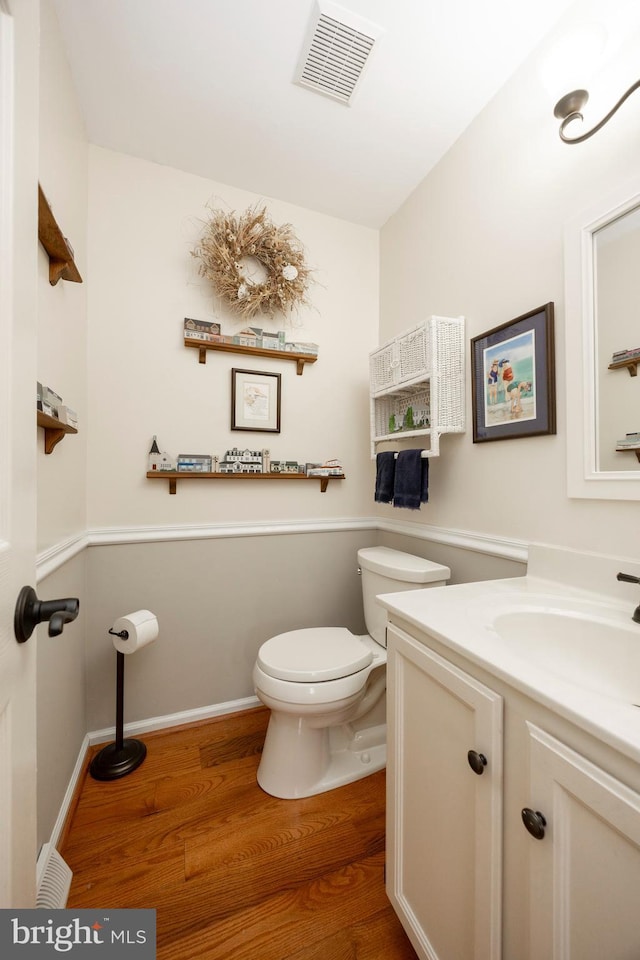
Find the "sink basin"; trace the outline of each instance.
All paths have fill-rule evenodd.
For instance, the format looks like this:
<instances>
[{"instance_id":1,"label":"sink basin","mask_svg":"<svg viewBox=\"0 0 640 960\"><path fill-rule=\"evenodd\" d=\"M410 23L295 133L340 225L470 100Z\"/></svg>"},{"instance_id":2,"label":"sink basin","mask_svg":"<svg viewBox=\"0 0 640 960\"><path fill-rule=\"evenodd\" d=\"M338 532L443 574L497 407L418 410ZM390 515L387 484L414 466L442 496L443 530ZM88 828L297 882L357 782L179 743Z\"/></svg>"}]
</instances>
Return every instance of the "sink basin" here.
<instances>
[{"instance_id":1,"label":"sink basin","mask_svg":"<svg viewBox=\"0 0 640 960\"><path fill-rule=\"evenodd\" d=\"M640 706L640 626L625 615L597 616L562 610L516 609L501 613L492 618L491 627L512 650L532 665L570 682L610 697Z\"/></svg>"}]
</instances>

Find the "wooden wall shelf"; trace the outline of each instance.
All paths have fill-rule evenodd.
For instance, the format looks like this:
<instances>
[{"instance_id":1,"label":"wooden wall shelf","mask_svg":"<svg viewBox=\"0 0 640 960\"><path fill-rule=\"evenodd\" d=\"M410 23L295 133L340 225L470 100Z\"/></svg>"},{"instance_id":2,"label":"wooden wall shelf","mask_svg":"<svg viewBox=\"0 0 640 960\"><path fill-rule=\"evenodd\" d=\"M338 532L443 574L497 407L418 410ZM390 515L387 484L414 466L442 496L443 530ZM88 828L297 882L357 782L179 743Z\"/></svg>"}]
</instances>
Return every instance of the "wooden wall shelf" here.
<instances>
[{"instance_id":1,"label":"wooden wall shelf","mask_svg":"<svg viewBox=\"0 0 640 960\"><path fill-rule=\"evenodd\" d=\"M169 494L176 494L177 480L221 480L262 482L266 481L307 482L319 482L321 493L325 492L330 480L343 480L345 475L317 477L310 477L301 474L267 473L263 474L237 473L233 474L216 472L189 472L167 471L150 471L146 473L147 479L169 481Z\"/></svg>"},{"instance_id":2,"label":"wooden wall shelf","mask_svg":"<svg viewBox=\"0 0 640 960\"><path fill-rule=\"evenodd\" d=\"M616 448L616 452L634 452L639 462L640 462L640 447L622 447L620 448Z\"/></svg>"},{"instance_id":3,"label":"wooden wall shelf","mask_svg":"<svg viewBox=\"0 0 640 960\"><path fill-rule=\"evenodd\" d=\"M49 258L49 283L55 286L60 279L81 283L82 278L75 264L73 251L57 223L50 206L39 184L38 187L38 237Z\"/></svg>"},{"instance_id":4,"label":"wooden wall shelf","mask_svg":"<svg viewBox=\"0 0 640 960\"><path fill-rule=\"evenodd\" d=\"M44 428L44 442L45 454L51 454L56 445L63 439L66 434L78 434L78 429L56 419L41 411L37 411L37 424Z\"/></svg>"},{"instance_id":5,"label":"wooden wall shelf","mask_svg":"<svg viewBox=\"0 0 640 960\"><path fill-rule=\"evenodd\" d=\"M309 354L301 354L288 351L280 351L272 349L245 346L234 344L208 342L184 337L184 346L199 350L199 362L202 364L206 363L206 352L210 350L277 359L295 361L298 375L302 375L305 364L311 364L316 362L317 356Z\"/></svg>"},{"instance_id":6,"label":"wooden wall shelf","mask_svg":"<svg viewBox=\"0 0 640 960\"><path fill-rule=\"evenodd\" d=\"M637 366L640 362L640 358L636 359L632 359L620 361L609 364L608 369L612 370L617 369L627 368L630 376L635 377L637 376Z\"/></svg>"}]
</instances>

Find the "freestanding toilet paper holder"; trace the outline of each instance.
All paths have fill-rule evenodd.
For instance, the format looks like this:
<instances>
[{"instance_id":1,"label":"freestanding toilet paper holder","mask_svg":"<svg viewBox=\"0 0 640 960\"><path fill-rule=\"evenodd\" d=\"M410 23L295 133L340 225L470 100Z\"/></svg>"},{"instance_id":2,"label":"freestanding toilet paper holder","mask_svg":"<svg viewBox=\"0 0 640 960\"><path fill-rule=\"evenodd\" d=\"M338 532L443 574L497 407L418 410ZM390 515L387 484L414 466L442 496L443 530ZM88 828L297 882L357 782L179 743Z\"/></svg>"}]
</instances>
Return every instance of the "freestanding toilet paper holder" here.
<instances>
[{"instance_id":1,"label":"freestanding toilet paper holder","mask_svg":"<svg viewBox=\"0 0 640 960\"><path fill-rule=\"evenodd\" d=\"M93 758L90 765L90 773L93 778L100 781L109 781L123 777L139 767L144 760L147 752L145 744L141 741L136 739L123 737L124 718L124 666L125 654L116 649L117 663L116 702L116 738L114 742L106 745ZM108 632L124 640L128 639L129 634L126 630L116 631L110 628Z\"/></svg>"}]
</instances>

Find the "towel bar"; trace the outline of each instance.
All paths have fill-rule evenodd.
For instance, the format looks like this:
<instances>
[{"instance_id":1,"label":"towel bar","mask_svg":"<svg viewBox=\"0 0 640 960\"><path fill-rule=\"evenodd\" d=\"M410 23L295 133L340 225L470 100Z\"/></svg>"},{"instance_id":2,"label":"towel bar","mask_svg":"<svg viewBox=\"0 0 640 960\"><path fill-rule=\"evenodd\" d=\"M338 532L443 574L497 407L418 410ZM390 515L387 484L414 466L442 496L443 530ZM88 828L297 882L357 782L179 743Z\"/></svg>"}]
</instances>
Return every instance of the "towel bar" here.
<instances>
[{"instance_id":1,"label":"towel bar","mask_svg":"<svg viewBox=\"0 0 640 960\"><path fill-rule=\"evenodd\" d=\"M422 450L421 453L421 459L426 459L430 457L430 451L426 450ZM395 452L394 453L394 459L398 459L398 451L397 451Z\"/></svg>"}]
</instances>

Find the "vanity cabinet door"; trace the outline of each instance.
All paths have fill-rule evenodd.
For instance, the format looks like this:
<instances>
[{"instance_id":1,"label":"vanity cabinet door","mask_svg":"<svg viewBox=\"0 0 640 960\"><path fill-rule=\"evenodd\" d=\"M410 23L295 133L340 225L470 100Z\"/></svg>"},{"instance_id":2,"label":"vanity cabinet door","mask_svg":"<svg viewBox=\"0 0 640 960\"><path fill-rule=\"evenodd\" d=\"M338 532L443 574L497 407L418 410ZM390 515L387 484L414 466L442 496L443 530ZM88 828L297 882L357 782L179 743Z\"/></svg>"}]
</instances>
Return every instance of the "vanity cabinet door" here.
<instances>
[{"instance_id":1,"label":"vanity cabinet door","mask_svg":"<svg viewBox=\"0 0 640 960\"><path fill-rule=\"evenodd\" d=\"M530 960L633 960L640 956L640 795L533 724L529 724L531 809L545 818L544 837L530 840Z\"/></svg>"},{"instance_id":2,"label":"vanity cabinet door","mask_svg":"<svg viewBox=\"0 0 640 960\"><path fill-rule=\"evenodd\" d=\"M502 698L397 627L388 626L387 893L421 960L497 960L501 957L502 745Z\"/></svg>"}]
</instances>

